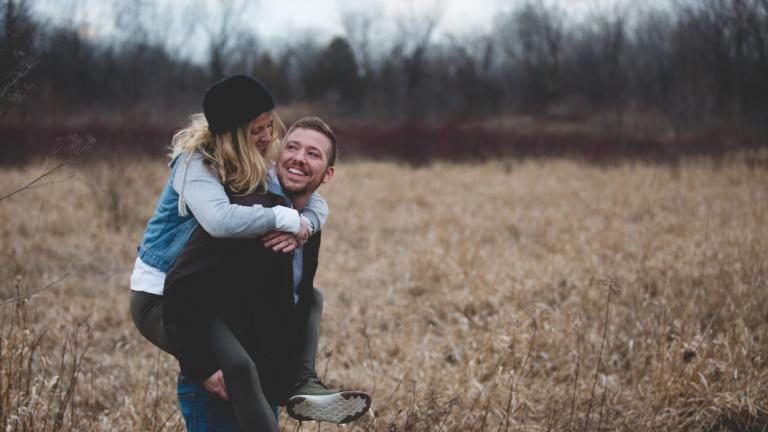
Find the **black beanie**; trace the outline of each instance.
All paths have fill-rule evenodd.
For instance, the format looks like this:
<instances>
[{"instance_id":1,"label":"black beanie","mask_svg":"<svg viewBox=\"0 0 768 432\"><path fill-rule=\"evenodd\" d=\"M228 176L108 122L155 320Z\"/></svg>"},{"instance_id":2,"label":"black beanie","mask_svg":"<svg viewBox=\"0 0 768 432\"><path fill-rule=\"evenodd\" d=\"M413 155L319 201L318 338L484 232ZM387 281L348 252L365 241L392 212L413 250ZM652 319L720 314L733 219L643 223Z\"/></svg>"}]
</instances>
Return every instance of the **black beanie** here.
<instances>
[{"instance_id":1,"label":"black beanie","mask_svg":"<svg viewBox=\"0 0 768 432\"><path fill-rule=\"evenodd\" d=\"M205 93L203 101L203 111L209 126L209 130L215 134L220 134L233 129L252 120L261 114L274 109L274 101L271 94L261 82L249 75L235 75L223 79L210 86Z\"/></svg>"}]
</instances>

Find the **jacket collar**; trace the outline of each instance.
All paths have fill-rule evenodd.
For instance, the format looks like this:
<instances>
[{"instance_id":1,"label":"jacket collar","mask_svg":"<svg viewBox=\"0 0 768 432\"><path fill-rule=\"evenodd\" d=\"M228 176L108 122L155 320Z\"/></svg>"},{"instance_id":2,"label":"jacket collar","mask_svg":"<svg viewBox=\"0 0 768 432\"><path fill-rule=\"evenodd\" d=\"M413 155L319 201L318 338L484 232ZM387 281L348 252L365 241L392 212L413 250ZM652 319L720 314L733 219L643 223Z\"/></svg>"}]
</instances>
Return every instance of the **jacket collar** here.
<instances>
[{"instance_id":1,"label":"jacket collar","mask_svg":"<svg viewBox=\"0 0 768 432\"><path fill-rule=\"evenodd\" d=\"M274 166L269 169L267 175L267 188L269 192L274 194L278 196L284 200L289 207L293 207L292 201L285 193L280 183L275 170Z\"/></svg>"}]
</instances>

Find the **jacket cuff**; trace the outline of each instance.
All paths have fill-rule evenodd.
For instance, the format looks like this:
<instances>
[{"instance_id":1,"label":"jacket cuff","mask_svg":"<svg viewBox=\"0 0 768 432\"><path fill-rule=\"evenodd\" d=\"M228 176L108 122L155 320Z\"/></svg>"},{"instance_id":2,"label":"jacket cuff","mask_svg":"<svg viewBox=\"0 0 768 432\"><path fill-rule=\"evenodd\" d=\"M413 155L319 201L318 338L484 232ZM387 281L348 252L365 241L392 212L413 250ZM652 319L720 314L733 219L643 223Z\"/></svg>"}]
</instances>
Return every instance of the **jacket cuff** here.
<instances>
[{"instance_id":1,"label":"jacket cuff","mask_svg":"<svg viewBox=\"0 0 768 432\"><path fill-rule=\"evenodd\" d=\"M272 208L275 216L275 224L277 230L296 234L300 232L300 217L298 212L291 208L280 206L276 206Z\"/></svg>"}]
</instances>

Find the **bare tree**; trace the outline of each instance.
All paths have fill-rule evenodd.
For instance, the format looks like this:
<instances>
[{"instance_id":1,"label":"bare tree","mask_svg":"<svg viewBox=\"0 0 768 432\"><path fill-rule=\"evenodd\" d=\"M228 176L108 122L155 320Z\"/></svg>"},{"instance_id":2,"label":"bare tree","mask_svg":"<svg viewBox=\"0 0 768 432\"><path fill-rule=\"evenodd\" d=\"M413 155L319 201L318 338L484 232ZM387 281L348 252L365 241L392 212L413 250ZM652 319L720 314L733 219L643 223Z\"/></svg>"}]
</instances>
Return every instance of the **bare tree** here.
<instances>
[{"instance_id":1,"label":"bare tree","mask_svg":"<svg viewBox=\"0 0 768 432\"><path fill-rule=\"evenodd\" d=\"M346 38L354 53L360 68L361 75L364 79L371 76L373 72L372 55L373 46L372 42L373 36L377 30L379 20L377 16L380 12L368 7L365 8L351 9L344 9L341 14L341 22L345 32Z\"/></svg>"},{"instance_id":2,"label":"bare tree","mask_svg":"<svg viewBox=\"0 0 768 432\"><path fill-rule=\"evenodd\" d=\"M255 72L259 66L260 56L256 54L260 52L260 42L256 34L244 30L240 30L232 36L232 42L227 61L229 68L239 71Z\"/></svg>"},{"instance_id":3,"label":"bare tree","mask_svg":"<svg viewBox=\"0 0 768 432\"><path fill-rule=\"evenodd\" d=\"M33 84L27 81L32 69L37 63L36 57L21 49L31 50L34 36L33 31L33 25L26 8L26 3L11 0L7 0L4 4L5 9L3 16L4 21L3 48L7 49L11 55L12 63L3 68L0 77L0 120L2 120L10 110L20 104L28 93L35 88ZM47 163L41 172L36 177L24 184L19 186L4 185L0 191L0 204L5 204L6 201L19 194L60 181L63 175L71 174L70 168L72 160L65 156L53 165ZM13 297L0 300L0 306L19 302L56 284L69 275L65 275L48 285L32 290L25 290L26 286L22 273L16 276L17 294ZM4 351L0 356L0 364L8 363ZM3 387L3 393L7 395L8 389ZM68 149L62 149L63 154ZM0 415L4 421L5 416ZM5 375L7 370L2 370Z\"/></svg>"},{"instance_id":4,"label":"bare tree","mask_svg":"<svg viewBox=\"0 0 768 432\"><path fill-rule=\"evenodd\" d=\"M496 73L497 65L495 41L488 35L477 35L460 38L454 37L449 38L450 45L445 49L443 64L438 68L450 74L442 80L455 91L446 92L447 103L456 114L473 115L497 111L502 97L499 84L500 78Z\"/></svg>"},{"instance_id":5,"label":"bare tree","mask_svg":"<svg viewBox=\"0 0 768 432\"><path fill-rule=\"evenodd\" d=\"M208 55L208 66L211 79L219 79L230 72L232 55L237 43L238 38L247 32L245 25L255 3L251 0L221 0L214 2L199 0L193 4L191 9L193 16L197 11L197 16L194 22L200 23L205 36Z\"/></svg>"},{"instance_id":6,"label":"bare tree","mask_svg":"<svg viewBox=\"0 0 768 432\"><path fill-rule=\"evenodd\" d=\"M497 30L500 36L499 43L513 70L519 71L520 80L516 88L525 103L535 106L543 106L557 99L561 91L561 67L563 59L564 13L559 8L541 3L525 3L497 19Z\"/></svg>"},{"instance_id":7,"label":"bare tree","mask_svg":"<svg viewBox=\"0 0 768 432\"><path fill-rule=\"evenodd\" d=\"M704 115L735 123L768 124L768 0L673 0L662 7L646 6L647 15L637 13L643 6L596 7L580 20L568 15L557 0L518 0L498 14L494 27L471 36L437 35L445 9L443 0L411 1L409 10L384 20L379 6L345 6L340 13L344 35L332 41L319 40L316 34L293 32L279 45L263 46L249 24L255 12L253 0L188 0L180 11L178 5L139 0L132 2L113 0L100 6L114 38L97 39L84 32L84 24L98 25L91 15L91 0L60 0L66 18L42 26L32 15L28 0L0 0L0 117L30 93L32 80L46 90L36 95L35 119L44 114L61 115L65 121L73 111L109 121L132 119L162 123L179 117L198 101L200 87L233 71L251 72L265 79L281 100L348 101L351 113L413 118L443 118L468 112L479 115L519 109L549 112L610 113L620 120L624 111L643 110L695 126ZM31 118L24 103L13 111L14 118L23 121Z\"/></svg>"},{"instance_id":8,"label":"bare tree","mask_svg":"<svg viewBox=\"0 0 768 432\"><path fill-rule=\"evenodd\" d=\"M443 17L444 11L444 3L438 0L431 3L423 11L416 11L412 2L410 9L395 20L397 31L391 52L391 56L399 62L404 74L404 89L407 100L400 104L406 107L405 112L411 117L424 116L427 99L424 93L424 86L427 69L427 59L430 43L435 29Z\"/></svg>"},{"instance_id":9,"label":"bare tree","mask_svg":"<svg viewBox=\"0 0 768 432\"><path fill-rule=\"evenodd\" d=\"M22 0L4 0L3 5L3 33L0 42L0 58L2 62L0 69L0 119L4 118L11 108L21 103L24 99L35 87L27 78L31 70L38 62L37 56L33 52L33 46L35 35L35 26L28 9L28 4Z\"/></svg>"},{"instance_id":10,"label":"bare tree","mask_svg":"<svg viewBox=\"0 0 768 432\"><path fill-rule=\"evenodd\" d=\"M153 3L146 0L134 0L129 2L119 1L115 1L115 12L114 16L115 26L122 34L123 41L133 44L144 44L148 43L150 38L148 26L154 26L155 22L150 22L151 9L154 7Z\"/></svg>"},{"instance_id":11,"label":"bare tree","mask_svg":"<svg viewBox=\"0 0 768 432\"><path fill-rule=\"evenodd\" d=\"M310 73L306 76L305 83L308 96L316 100L321 100L326 105L340 112L355 112L359 109L360 95L360 71L354 53L346 39L336 36L319 55Z\"/></svg>"},{"instance_id":12,"label":"bare tree","mask_svg":"<svg viewBox=\"0 0 768 432\"><path fill-rule=\"evenodd\" d=\"M14 68L7 72L5 76L0 81L0 119L4 118L11 108L21 103L24 99L35 87L32 83L26 82L25 78L37 62L36 57L22 53L17 53L14 59L16 64Z\"/></svg>"}]
</instances>

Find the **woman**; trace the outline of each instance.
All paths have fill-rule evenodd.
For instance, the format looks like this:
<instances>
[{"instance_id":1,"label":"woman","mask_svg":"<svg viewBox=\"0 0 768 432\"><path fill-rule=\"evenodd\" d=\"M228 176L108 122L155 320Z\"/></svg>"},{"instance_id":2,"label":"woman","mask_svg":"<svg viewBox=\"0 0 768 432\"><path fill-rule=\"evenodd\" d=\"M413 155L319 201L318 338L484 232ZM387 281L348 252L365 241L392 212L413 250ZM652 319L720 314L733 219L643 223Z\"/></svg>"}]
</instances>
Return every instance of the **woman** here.
<instances>
[{"instance_id":1,"label":"woman","mask_svg":"<svg viewBox=\"0 0 768 432\"><path fill-rule=\"evenodd\" d=\"M206 91L203 103L203 115L193 115L188 126L174 136L170 176L157 204L153 217L149 220L131 278L131 313L136 327L152 343L171 354L162 321L163 289L165 276L198 224L214 237L255 237L276 230L294 234L289 237L277 236L271 245L276 251L289 252L306 241L309 235L320 230L327 219L328 208L321 196L314 195L301 215L293 209L279 206L271 208L230 205L227 193L241 195L267 191L267 173L275 155L277 143L286 130L274 110L274 102L268 90L255 78L245 75L236 75L217 82ZM239 394L237 400L232 400L239 422L244 430L269 430L277 428L276 418L265 418L263 401L256 400L259 389L253 389L253 394ZM308 323L308 335L318 335L321 302L320 293L315 289L311 316L316 318ZM212 334L218 342L237 343L225 327L212 323ZM219 392L221 388L221 375L214 374L204 381L207 389ZM309 336L306 341L305 351L311 354L312 369L317 343L316 337ZM234 350L212 353L212 358L230 355Z\"/></svg>"}]
</instances>

